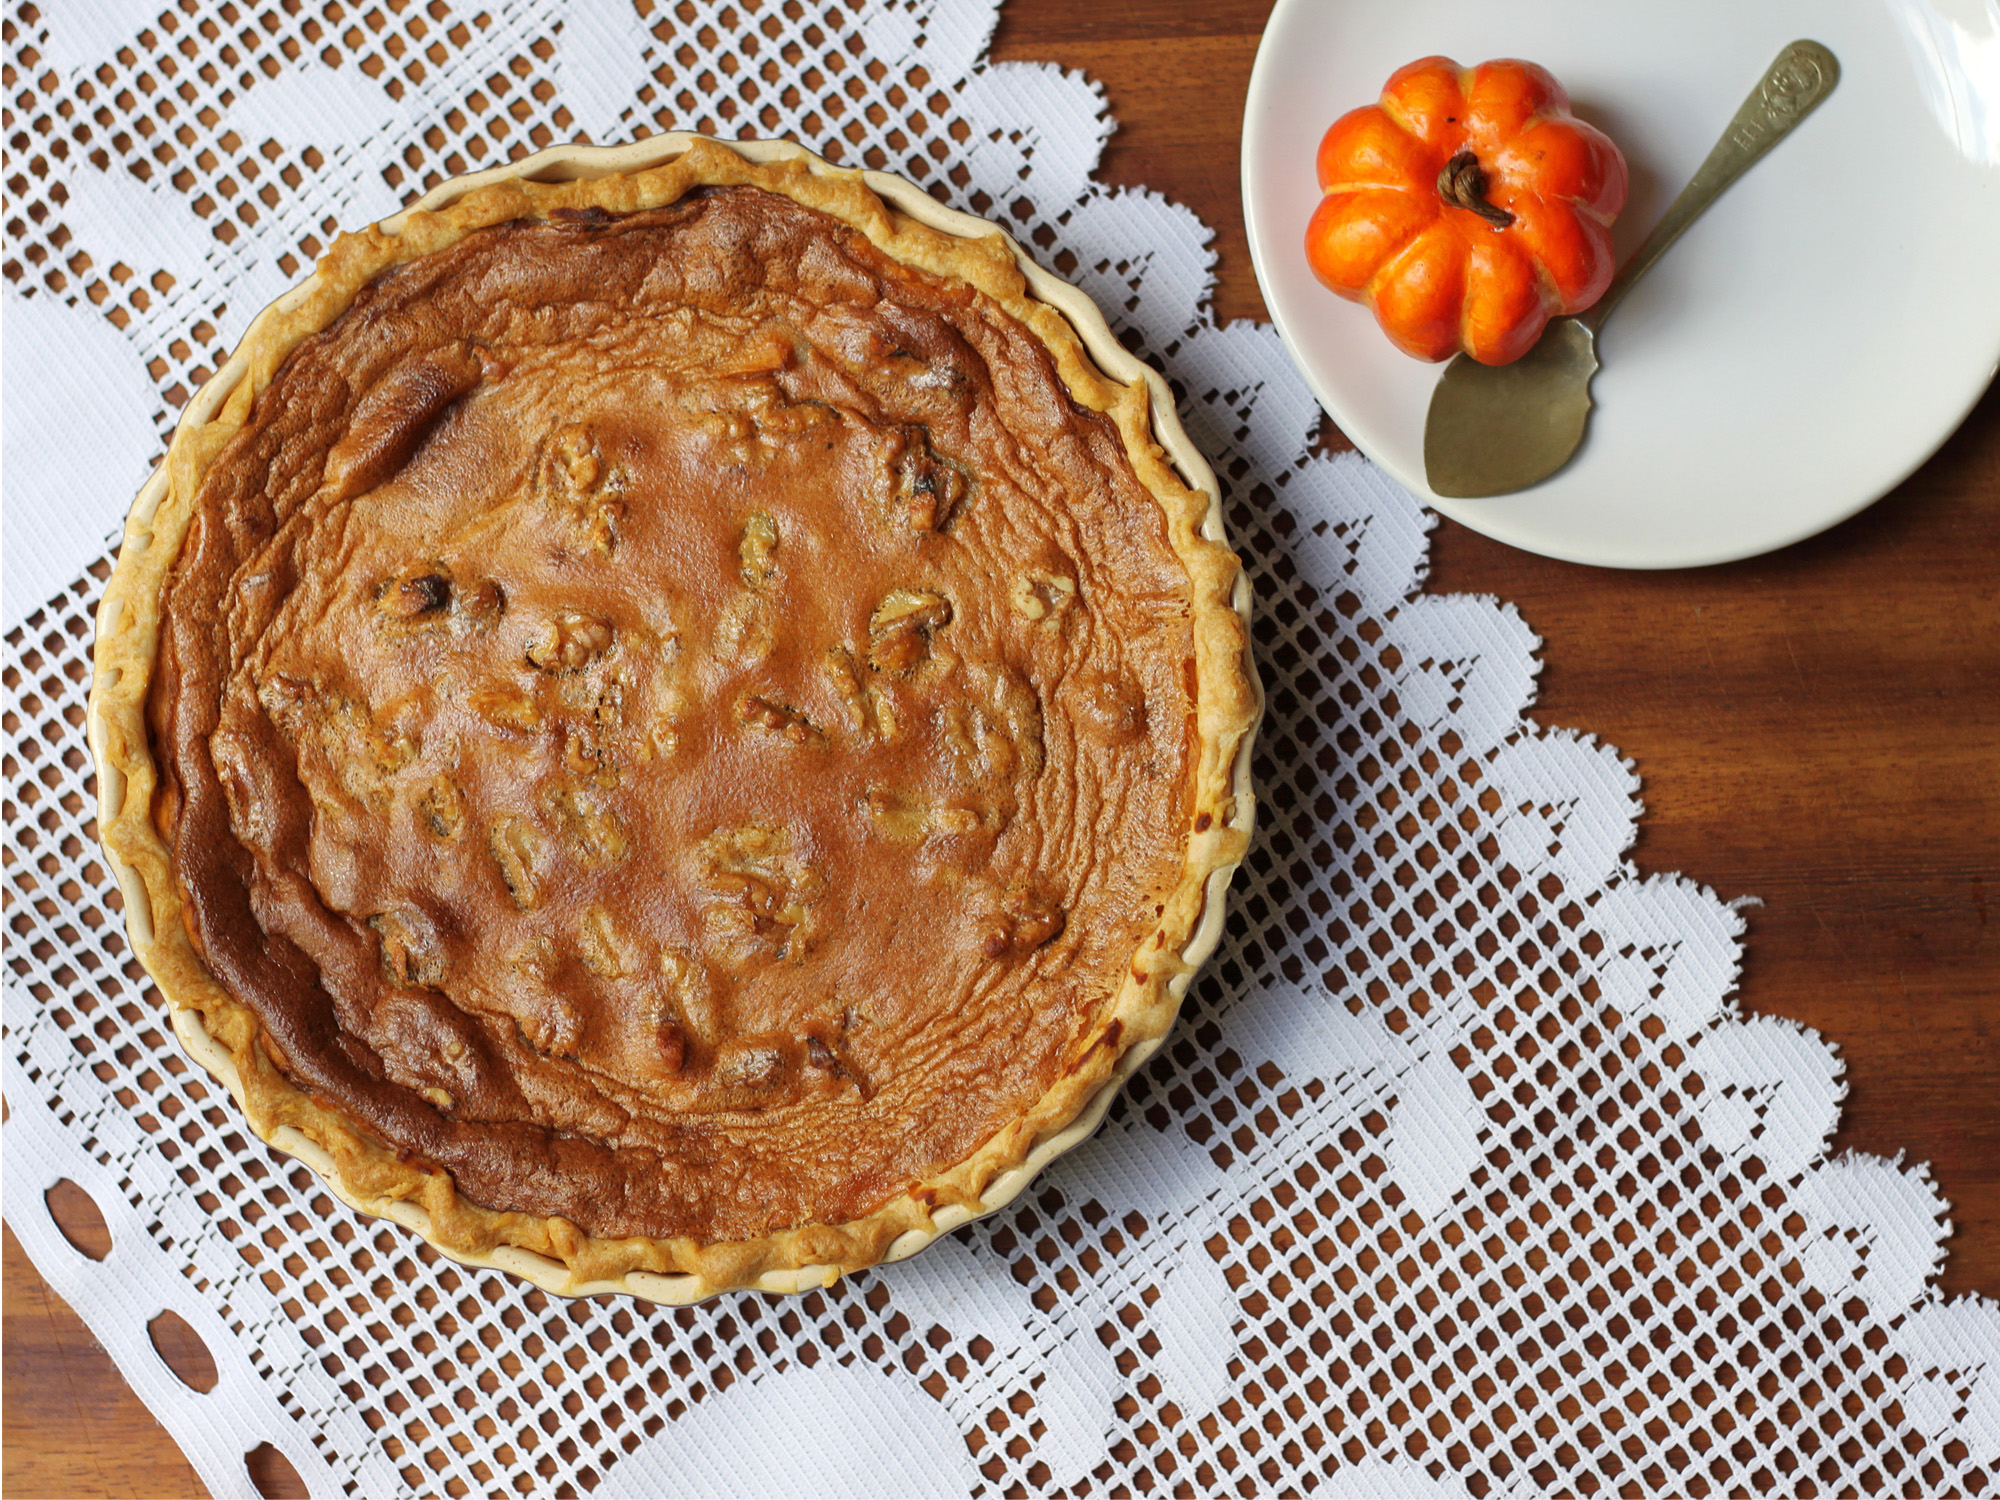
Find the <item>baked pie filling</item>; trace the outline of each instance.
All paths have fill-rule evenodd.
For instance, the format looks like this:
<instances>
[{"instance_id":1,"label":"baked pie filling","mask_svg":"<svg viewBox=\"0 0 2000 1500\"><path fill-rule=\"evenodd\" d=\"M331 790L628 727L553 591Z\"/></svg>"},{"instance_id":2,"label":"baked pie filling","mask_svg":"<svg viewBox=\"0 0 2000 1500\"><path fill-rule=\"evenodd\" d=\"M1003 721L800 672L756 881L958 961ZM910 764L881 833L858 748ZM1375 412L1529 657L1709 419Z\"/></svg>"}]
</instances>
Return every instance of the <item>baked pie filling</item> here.
<instances>
[{"instance_id":1,"label":"baked pie filling","mask_svg":"<svg viewBox=\"0 0 2000 1500\"><path fill-rule=\"evenodd\" d=\"M809 1232L854 1223L923 1190L1117 1051L1118 1003L1164 971L1141 950L1187 920L1190 837L1227 809L1204 795L1193 534L1137 469L1125 429L1074 398L1047 340L973 283L889 255L854 225L767 184L696 185L663 206L613 212L597 203L472 228L360 284L345 311L289 349L193 488L186 533L161 593L158 657L146 703L158 787L153 826L170 850L182 921L202 965L255 1020L256 1045L274 1076L348 1124L378 1189L398 1171L450 1184L489 1242L518 1220L634 1243L619 1264L687 1269L671 1243L711 1246L805 1232L792 1260L854 1251Z\"/></svg>"}]
</instances>

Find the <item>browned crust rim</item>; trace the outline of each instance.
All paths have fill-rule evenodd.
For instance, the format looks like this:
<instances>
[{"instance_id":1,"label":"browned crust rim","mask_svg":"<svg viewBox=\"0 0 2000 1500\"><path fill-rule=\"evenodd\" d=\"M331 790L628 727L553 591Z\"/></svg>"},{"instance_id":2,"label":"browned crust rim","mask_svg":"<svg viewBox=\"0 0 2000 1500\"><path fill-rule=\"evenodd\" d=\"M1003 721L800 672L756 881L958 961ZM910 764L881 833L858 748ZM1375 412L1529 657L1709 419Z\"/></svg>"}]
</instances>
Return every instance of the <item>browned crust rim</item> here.
<instances>
[{"instance_id":1,"label":"browned crust rim","mask_svg":"<svg viewBox=\"0 0 2000 1500\"><path fill-rule=\"evenodd\" d=\"M165 459L134 502L117 565L100 605L88 726L100 782L99 835L124 893L129 940L172 1008L174 1029L189 1053L233 1093L259 1137L305 1162L354 1208L400 1221L457 1261L505 1270L563 1296L621 1291L663 1303L690 1303L729 1289L805 1291L867 1266L904 1257L1018 1194L1045 1164L1089 1135L1121 1085L1169 1032L1188 982L1220 937L1226 884L1246 849L1254 813L1248 755L1262 699L1249 649L1247 580L1225 541L1215 478L1180 426L1166 382L1123 349L1086 296L1040 269L996 226L942 207L908 181L836 167L790 142L727 143L675 132L618 148L562 147L441 186L410 210L336 241L313 275L259 315L234 354L186 408ZM1079 403L1114 418L1139 476L1167 511L1171 543L1190 576L1199 709L1192 820L1181 881L1100 1019L1099 1041L1035 1106L959 1164L856 1221L799 1228L739 1243L593 1238L565 1220L490 1210L462 1199L449 1175L408 1164L346 1116L297 1090L266 1056L255 1012L226 992L202 963L186 931L170 853L152 818L157 779L144 710L159 643L161 591L189 526L201 478L293 347L334 320L374 275L496 223L593 206L624 214L668 204L698 186L742 183L777 191L850 224L893 258L969 282L1030 328L1054 355L1061 378Z\"/></svg>"}]
</instances>

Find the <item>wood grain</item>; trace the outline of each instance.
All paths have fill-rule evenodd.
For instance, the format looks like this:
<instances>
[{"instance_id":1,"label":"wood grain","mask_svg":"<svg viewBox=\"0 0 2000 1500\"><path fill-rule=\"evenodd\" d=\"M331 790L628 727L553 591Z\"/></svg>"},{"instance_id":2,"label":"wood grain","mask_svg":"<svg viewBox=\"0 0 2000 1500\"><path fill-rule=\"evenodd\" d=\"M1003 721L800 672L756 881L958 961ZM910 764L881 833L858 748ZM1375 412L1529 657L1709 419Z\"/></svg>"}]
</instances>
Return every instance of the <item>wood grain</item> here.
<instances>
[{"instance_id":1,"label":"wood grain","mask_svg":"<svg viewBox=\"0 0 2000 1500\"><path fill-rule=\"evenodd\" d=\"M0 1240L0 1261L4 1261L4 1351L0 1398L4 1403L4 1488L9 1495L117 1497L121 1500L206 1495L189 1463L120 1376L114 1363L69 1306L54 1294L34 1269L10 1228Z\"/></svg>"},{"instance_id":2,"label":"wood grain","mask_svg":"<svg viewBox=\"0 0 2000 1500\"><path fill-rule=\"evenodd\" d=\"M2000 393L1989 392L1959 433L1901 489L1852 522L1776 555L1723 568L1661 574L1615 573L1529 557L1442 521L1433 541L1432 590L1493 593L1516 603L1546 641L1538 721L1595 731L1637 761L1648 805L1635 856L1644 870L1679 870L1729 896L1756 895L1741 998L1746 1009L1801 1019L1841 1047L1850 1091L1837 1147L1928 1161L1957 1221L1943 1288L2000 1294L2000 695ZM1237 158L1244 91L1268 3L1263 0L1153 0L1080 6L1069 0L1009 0L993 49L996 58L1058 61L1103 83L1119 125L1099 172L1107 182L1151 187L1188 206L1217 231L1219 316L1261 317L1238 199ZM18 1495L200 1495L195 1475L73 1313L45 1286L9 1232L4 1238L5 1489Z\"/></svg>"}]
</instances>

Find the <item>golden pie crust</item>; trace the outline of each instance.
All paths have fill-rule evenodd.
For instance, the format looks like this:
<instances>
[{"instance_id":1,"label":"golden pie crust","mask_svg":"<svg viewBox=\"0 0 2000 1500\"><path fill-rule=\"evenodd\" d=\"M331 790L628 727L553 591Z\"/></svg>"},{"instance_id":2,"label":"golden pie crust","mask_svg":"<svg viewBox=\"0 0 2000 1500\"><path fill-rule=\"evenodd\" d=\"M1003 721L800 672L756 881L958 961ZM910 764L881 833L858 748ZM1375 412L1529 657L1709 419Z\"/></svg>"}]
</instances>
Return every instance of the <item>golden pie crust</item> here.
<instances>
[{"instance_id":1,"label":"golden pie crust","mask_svg":"<svg viewBox=\"0 0 2000 1500\"><path fill-rule=\"evenodd\" d=\"M334 244L315 276L267 310L183 417L165 463L138 498L100 613L91 709L104 844L125 895L129 933L191 1052L233 1091L260 1136L309 1163L351 1205L407 1223L448 1255L573 1295L615 1290L681 1303L733 1288L797 1291L908 1253L1015 1195L1047 1161L1090 1133L1121 1082L1157 1047L1221 928L1223 894L1252 824L1247 757L1261 701L1247 647L1248 586L1223 538L1215 480L1180 430L1165 383L1126 353L1082 294L1042 272L1002 234L893 177L838 169L795 146L670 135L611 151L572 147L445 185L408 212ZM454 315L481 334L397 354L406 323L431 335Z\"/></svg>"}]
</instances>

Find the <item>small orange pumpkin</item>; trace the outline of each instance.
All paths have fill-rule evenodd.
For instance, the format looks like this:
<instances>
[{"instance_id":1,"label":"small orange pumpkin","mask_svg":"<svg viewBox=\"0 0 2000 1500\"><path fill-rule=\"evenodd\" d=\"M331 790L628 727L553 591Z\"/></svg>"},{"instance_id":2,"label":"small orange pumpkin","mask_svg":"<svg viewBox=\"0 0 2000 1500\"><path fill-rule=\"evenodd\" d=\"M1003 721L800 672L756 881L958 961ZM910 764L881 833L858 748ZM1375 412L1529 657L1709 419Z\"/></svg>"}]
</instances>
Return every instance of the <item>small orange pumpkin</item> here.
<instances>
[{"instance_id":1,"label":"small orange pumpkin","mask_svg":"<svg viewBox=\"0 0 2000 1500\"><path fill-rule=\"evenodd\" d=\"M1463 350L1485 364L1509 364L1532 348L1550 317L1584 311L1602 295L1614 273L1610 226L1626 200L1628 181L1624 158L1605 134L1570 115L1568 96L1552 74L1532 63L1504 58L1467 69L1442 56L1411 62L1389 78L1378 103L1351 111L1328 128L1317 153L1317 171L1323 197L1306 230L1306 256L1319 279L1339 295L1368 305L1391 340L1412 356L1437 362Z\"/></svg>"}]
</instances>

